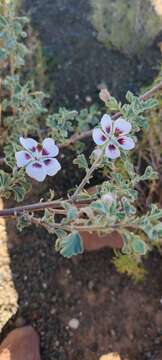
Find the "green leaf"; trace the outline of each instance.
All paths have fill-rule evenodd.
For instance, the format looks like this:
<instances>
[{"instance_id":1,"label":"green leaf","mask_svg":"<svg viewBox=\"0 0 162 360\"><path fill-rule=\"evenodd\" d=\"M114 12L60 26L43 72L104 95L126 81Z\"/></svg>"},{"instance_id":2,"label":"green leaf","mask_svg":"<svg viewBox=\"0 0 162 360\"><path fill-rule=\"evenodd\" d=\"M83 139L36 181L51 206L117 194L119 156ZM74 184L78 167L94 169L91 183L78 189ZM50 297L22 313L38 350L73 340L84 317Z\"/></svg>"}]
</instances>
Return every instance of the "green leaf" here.
<instances>
[{"instance_id":1,"label":"green leaf","mask_svg":"<svg viewBox=\"0 0 162 360\"><path fill-rule=\"evenodd\" d=\"M144 174L140 176L140 175L135 176L133 180L133 184L135 184L141 181L152 180L156 179L158 178L158 174L151 166L147 166L147 168L145 170Z\"/></svg>"},{"instance_id":2,"label":"green leaf","mask_svg":"<svg viewBox=\"0 0 162 360\"><path fill-rule=\"evenodd\" d=\"M120 111L121 107L121 104L119 103L118 102L114 97L110 97L112 98L106 103L108 104L106 104L109 110L112 111Z\"/></svg>"},{"instance_id":3,"label":"green leaf","mask_svg":"<svg viewBox=\"0 0 162 360\"><path fill-rule=\"evenodd\" d=\"M6 59L7 57L7 53L5 49L1 48L0 49L0 61L2 61Z\"/></svg>"},{"instance_id":4,"label":"green leaf","mask_svg":"<svg viewBox=\"0 0 162 360\"><path fill-rule=\"evenodd\" d=\"M18 185L14 187L13 190L13 191L15 195L15 199L17 202L21 202L24 198L26 194L26 190L27 189L23 188L24 187L20 185L19 187Z\"/></svg>"},{"instance_id":5,"label":"green leaf","mask_svg":"<svg viewBox=\"0 0 162 360\"><path fill-rule=\"evenodd\" d=\"M122 250L123 252L123 253L131 255L132 253L132 251L140 255L145 255L148 249L148 248L144 241L137 235L131 232L127 231L126 230L123 234L124 245Z\"/></svg>"},{"instance_id":6,"label":"green leaf","mask_svg":"<svg viewBox=\"0 0 162 360\"><path fill-rule=\"evenodd\" d=\"M129 216L134 215L136 212L136 208L130 204L129 200L125 197L122 198L123 209L126 215Z\"/></svg>"},{"instance_id":7,"label":"green leaf","mask_svg":"<svg viewBox=\"0 0 162 360\"><path fill-rule=\"evenodd\" d=\"M151 99L146 100L143 102L143 106L144 110L149 110L157 106L158 106L159 103L157 99L153 98L149 98Z\"/></svg>"},{"instance_id":8,"label":"green leaf","mask_svg":"<svg viewBox=\"0 0 162 360\"><path fill-rule=\"evenodd\" d=\"M56 250L60 252L60 254L64 256L65 258L69 258L75 255L82 254L84 250L83 246L83 242L78 232L73 232L66 237L62 239L57 239L56 244Z\"/></svg>"},{"instance_id":9,"label":"green leaf","mask_svg":"<svg viewBox=\"0 0 162 360\"><path fill-rule=\"evenodd\" d=\"M10 175L5 172L2 170L0 170L0 189L6 187L8 187L10 184Z\"/></svg>"},{"instance_id":10,"label":"green leaf","mask_svg":"<svg viewBox=\"0 0 162 360\"><path fill-rule=\"evenodd\" d=\"M92 209L99 213L105 214L105 215L109 212L109 208L110 207L106 206L106 204L101 201L94 201L96 202L92 202L92 204L90 206Z\"/></svg>"},{"instance_id":11,"label":"green leaf","mask_svg":"<svg viewBox=\"0 0 162 360\"><path fill-rule=\"evenodd\" d=\"M22 215L17 218L17 222L16 226L17 228L20 232L25 228L31 225L31 224L26 214L24 214Z\"/></svg>"},{"instance_id":12,"label":"green leaf","mask_svg":"<svg viewBox=\"0 0 162 360\"><path fill-rule=\"evenodd\" d=\"M67 212L67 218L68 222L69 222L76 219L78 215L78 211L76 207L74 207L70 206Z\"/></svg>"},{"instance_id":13,"label":"green leaf","mask_svg":"<svg viewBox=\"0 0 162 360\"><path fill-rule=\"evenodd\" d=\"M147 248L144 242L145 241L140 240L137 236L135 238L135 235L132 243L132 247L135 252L141 255L142 255L146 254Z\"/></svg>"},{"instance_id":14,"label":"green leaf","mask_svg":"<svg viewBox=\"0 0 162 360\"><path fill-rule=\"evenodd\" d=\"M88 164L86 159L84 155L85 154L81 154L77 156L77 158L72 162L77 165L78 165L79 168L87 169L88 168Z\"/></svg>"},{"instance_id":15,"label":"green leaf","mask_svg":"<svg viewBox=\"0 0 162 360\"><path fill-rule=\"evenodd\" d=\"M56 251L59 251L59 243L60 239L64 239L67 235L67 233L62 229L54 229L54 233L57 235L58 239L57 239L55 247L56 247ZM58 245L58 249L57 246L57 244ZM58 241L58 244L57 243Z\"/></svg>"},{"instance_id":16,"label":"green leaf","mask_svg":"<svg viewBox=\"0 0 162 360\"><path fill-rule=\"evenodd\" d=\"M134 99L134 95L131 91L127 91L126 96L125 96L127 101L131 103Z\"/></svg>"},{"instance_id":17,"label":"green leaf","mask_svg":"<svg viewBox=\"0 0 162 360\"><path fill-rule=\"evenodd\" d=\"M151 219L153 220L157 220L162 219L162 209L157 207L155 204L152 204L151 206L151 210L150 214L148 214Z\"/></svg>"}]
</instances>

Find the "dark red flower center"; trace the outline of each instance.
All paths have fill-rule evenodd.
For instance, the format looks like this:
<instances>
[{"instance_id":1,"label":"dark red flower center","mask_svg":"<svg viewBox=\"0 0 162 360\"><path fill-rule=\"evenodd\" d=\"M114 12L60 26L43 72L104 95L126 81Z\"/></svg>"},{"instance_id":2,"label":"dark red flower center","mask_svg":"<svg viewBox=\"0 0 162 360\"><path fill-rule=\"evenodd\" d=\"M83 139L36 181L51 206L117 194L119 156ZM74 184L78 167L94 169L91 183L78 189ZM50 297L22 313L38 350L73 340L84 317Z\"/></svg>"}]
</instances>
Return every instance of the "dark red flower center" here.
<instances>
[{"instance_id":1,"label":"dark red flower center","mask_svg":"<svg viewBox=\"0 0 162 360\"><path fill-rule=\"evenodd\" d=\"M36 162L35 162L31 165L35 168L41 168L42 166L40 163Z\"/></svg>"},{"instance_id":2,"label":"dark red flower center","mask_svg":"<svg viewBox=\"0 0 162 360\"><path fill-rule=\"evenodd\" d=\"M102 141L106 141L106 136L102 135L101 138Z\"/></svg>"},{"instance_id":3,"label":"dark red flower center","mask_svg":"<svg viewBox=\"0 0 162 360\"><path fill-rule=\"evenodd\" d=\"M115 131L115 136L117 137L122 134L122 131L118 128L116 128Z\"/></svg>"},{"instance_id":4,"label":"dark red flower center","mask_svg":"<svg viewBox=\"0 0 162 360\"><path fill-rule=\"evenodd\" d=\"M109 127L105 127L107 128L105 129L108 134L110 133L111 129L110 125Z\"/></svg>"},{"instance_id":5,"label":"dark red flower center","mask_svg":"<svg viewBox=\"0 0 162 360\"><path fill-rule=\"evenodd\" d=\"M114 151L115 150L115 146L113 144L109 144L109 149L110 151Z\"/></svg>"},{"instance_id":6,"label":"dark red flower center","mask_svg":"<svg viewBox=\"0 0 162 360\"><path fill-rule=\"evenodd\" d=\"M42 150L42 155L47 156L49 155L49 153L44 147Z\"/></svg>"},{"instance_id":7,"label":"dark red flower center","mask_svg":"<svg viewBox=\"0 0 162 360\"><path fill-rule=\"evenodd\" d=\"M41 144L38 144L37 147L38 152L41 152L43 148Z\"/></svg>"},{"instance_id":8,"label":"dark red flower center","mask_svg":"<svg viewBox=\"0 0 162 360\"><path fill-rule=\"evenodd\" d=\"M36 151L36 147L34 145L30 150L31 152L35 152Z\"/></svg>"},{"instance_id":9,"label":"dark red flower center","mask_svg":"<svg viewBox=\"0 0 162 360\"><path fill-rule=\"evenodd\" d=\"M118 141L119 144L123 145L125 141L125 139L123 138L119 138Z\"/></svg>"},{"instance_id":10,"label":"dark red flower center","mask_svg":"<svg viewBox=\"0 0 162 360\"><path fill-rule=\"evenodd\" d=\"M50 164L51 160L52 159L46 159L45 161L44 159L44 164L48 166Z\"/></svg>"},{"instance_id":11,"label":"dark red flower center","mask_svg":"<svg viewBox=\"0 0 162 360\"><path fill-rule=\"evenodd\" d=\"M30 154L26 153L25 152L25 156L26 160L29 160L31 158Z\"/></svg>"}]
</instances>

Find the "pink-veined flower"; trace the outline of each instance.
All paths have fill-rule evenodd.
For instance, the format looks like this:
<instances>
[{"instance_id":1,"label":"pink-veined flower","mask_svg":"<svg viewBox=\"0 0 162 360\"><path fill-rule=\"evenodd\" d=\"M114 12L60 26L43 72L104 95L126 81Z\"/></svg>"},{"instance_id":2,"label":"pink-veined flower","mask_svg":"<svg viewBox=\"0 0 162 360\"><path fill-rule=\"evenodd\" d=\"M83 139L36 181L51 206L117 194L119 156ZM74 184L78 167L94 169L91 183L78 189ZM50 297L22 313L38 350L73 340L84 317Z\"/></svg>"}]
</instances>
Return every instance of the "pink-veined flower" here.
<instances>
[{"instance_id":1,"label":"pink-veined flower","mask_svg":"<svg viewBox=\"0 0 162 360\"><path fill-rule=\"evenodd\" d=\"M120 117L117 120L113 121L109 115L106 114L102 116L101 123L101 129L99 128L94 128L92 134L94 142L98 145L102 145L105 144L105 154L108 158L113 159L117 159L120 155L120 148L124 150L130 150L134 148L135 144L132 138L126 135L131 131L132 127L130 123L124 119Z\"/></svg>"},{"instance_id":2,"label":"pink-veined flower","mask_svg":"<svg viewBox=\"0 0 162 360\"><path fill-rule=\"evenodd\" d=\"M40 182L44 181L44 180L47 175L52 176L56 174L61 168L60 164L57 159L55 159L59 152L58 148L55 144L54 140L50 138L45 139L41 145L35 139L29 138L20 137L20 144L23 146L24 150L19 151L15 153L16 161L18 168L25 167L27 175L36 180Z\"/></svg>"}]
</instances>

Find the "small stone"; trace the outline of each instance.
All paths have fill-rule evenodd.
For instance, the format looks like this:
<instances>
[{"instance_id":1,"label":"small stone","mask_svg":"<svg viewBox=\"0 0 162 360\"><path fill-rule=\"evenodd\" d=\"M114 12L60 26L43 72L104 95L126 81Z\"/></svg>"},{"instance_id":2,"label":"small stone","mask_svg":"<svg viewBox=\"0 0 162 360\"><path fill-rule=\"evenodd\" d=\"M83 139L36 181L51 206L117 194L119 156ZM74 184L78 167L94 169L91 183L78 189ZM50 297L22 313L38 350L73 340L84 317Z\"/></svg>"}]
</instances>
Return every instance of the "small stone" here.
<instances>
[{"instance_id":1,"label":"small stone","mask_svg":"<svg viewBox=\"0 0 162 360\"><path fill-rule=\"evenodd\" d=\"M91 279L88 283L88 287L90 291L91 290L94 288L94 283Z\"/></svg>"},{"instance_id":2,"label":"small stone","mask_svg":"<svg viewBox=\"0 0 162 360\"><path fill-rule=\"evenodd\" d=\"M85 99L87 103L91 103L92 101L92 97L90 96L86 96L86 98Z\"/></svg>"},{"instance_id":3,"label":"small stone","mask_svg":"<svg viewBox=\"0 0 162 360\"><path fill-rule=\"evenodd\" d=\"M79 320L75 318L74 318L70 320L68 324L70 328L74 329L74 330L78 329L79 325Z\"/></svg>"},{"instance_id":4,"label":"small stone","mask_svg":"<svg viewBox=\"0 0 162 360\"><path fill-rule=\"evenodd\" d=\"M50 312L51 315L54 315L56 313L56 309L54 308L52 308Z\"/></svg>"},{"instance_id":5,"label":"small stone","mask_svg":"<svg viewBox=\"0 0 162 360\"><path fill-rule=\"evenodd\" d=\"M70 269L67 269L66 272L67 275L70 275L71 273Z\"/></svg>"},{"instance_id":6,"label":"small stone","mask_svg":"<svg viewBox=\"0 0 162 360\"><path fill-rule=\"evenodd\" d=\"M101 360L121 360L121 358L118 353L110 353L108 354L103 355L98 359Z\"/></svg>"},{"instance_id":7,"label":"small stone","mask_svg":"<svg viewBox=\"0 0 162 360\"><path fill-rule=\"evenodd\" d=\"M25 300L23 305L26 307L30 304L29 303L26 299L26 302Z\"/></svg>"},{"instance_id":8,"label":"small stone","mask_svg":"<svg viewBox=\"0 0 162 360\"><path fill-rule=\"evenodd\" d=\"M37 334L34 329L30 326L25 326L27 327L21 327L20 329L16 329L10 332L4 340L0 346L0 359L7 360L12 358L14 360L19 360L26 359L26 355L30 360L40 360L39 339L38 335Z\"/></svg>"},{"instance_id":9,"label":"small stone","mask_svg":"<svg viewBox=\"0 0 162 360\"><path fill-rule=\"evenodd\" d=\"M57 298L56 296L53 296L51 300L53 301L51 302L56 302Z\"/></svg>"},{"instance_id":10,"label":"small stone","mask_svg":"<svg viewBox=\"0 0 162 360\"><path fill-rule=\"evenodd\" d=\"M47 283L42 283L42 287L45 289L47 289Z\"/></svg>"},{"instance_id":11,"label":"small stone","mask_svg":"<svg viewBox=\"0 0 162 360\"><path fill-rule=\"evenodd\" d=\"M114 337L116 336L116 333L114 329L111 329L110 332L111 336Z\"/></svg>"}]
</instances>

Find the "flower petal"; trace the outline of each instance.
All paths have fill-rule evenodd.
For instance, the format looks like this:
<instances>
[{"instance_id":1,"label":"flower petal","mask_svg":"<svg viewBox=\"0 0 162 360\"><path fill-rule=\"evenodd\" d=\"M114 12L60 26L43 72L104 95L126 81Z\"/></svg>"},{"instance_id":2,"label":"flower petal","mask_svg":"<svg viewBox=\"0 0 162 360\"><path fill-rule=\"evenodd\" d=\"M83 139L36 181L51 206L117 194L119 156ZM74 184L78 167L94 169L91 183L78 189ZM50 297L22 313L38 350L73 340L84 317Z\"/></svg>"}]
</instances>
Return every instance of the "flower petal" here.
<instances>
[{"instance_id":1,"label":"flower petal","mask_svg":"<svg viewBox=\"0 0 162 360\"><path fill-rule=\"evenodd\" d=\"M42 156L47 156L45 157L51 156L49 157L54 157L58 155L59 151L58 147L56 146L54 140L51 138L47 138L43 141L42 145L43 147L42 152Z\"/></svg>"},{"instance_id":2,"label":"flower petal","mask_svg":"<svg viewBox=\"0 0 162 360\"><path fill-rule=\"evenodd\" d=\"M20 143L25 149L30 151L31 152L35 152L36 150L37 145L38 145L37 141L31 138L28 138L20 137Z\"/></svg>"},{"instance_id":3,"label":"flower petal","mask_svg":"<svg viewBox=\"0 0 162 360\"><path fill-rule=\"evenodd\" d=\"M44 180L47 174L45 168L44 164L39 161L34 161L30 163L26 166L26 171L27 175L36 180L39 182L45 181Z\"/></svg>"},{"instance_id":4,"label":"flower petal","mask_svg":"<svg viewBox=\"0 0 162 360\"><path fill-rule=\"evenodd\" d=\"M114 134L117 136L119 136L123 134L128 134L131 130L132 126L129 122L124 119L120 117L120 118L117 119L114 123Z\"/></svg>"},{"instance_id":5,"label":"flower petal","mask_svg":"<svg viewBox=\"0 0 162 360\"><path fill-rule=\"evenodd\" d=\"M119 137L117 140L119 145L120 146L124 149L126 150L130 150L134 148L135 146L135 144L132 138L125 136L121 136L123 137Z\"/></svg>"},{"instance_id":6,"label":"flower petal","mask_svg":"<svg viewBox=\"0 0 162 360\"><path fill-rule=\"evenodd\" d=\"M26 151L22 151L24 150L20 151L19 151L15 153L16 163L17 163L17 167L23 167L27 165L32 158L30 154L31 153L29 153Z\"/></svg>"},{"instance_id":7,"label":"flower petal","mask_svg":"<svg viewBox=\"0 0 162 360\"><path fill-rule=\"evenodd\" d=\"M61 168L61 166L57 159L49 158L50 159L43 160L44 166L45 166L45 170L47 175L52 176L56 174Z\"/></svg>"},{"instance_id":8,"label":"flower petal","mask_svg":"<svg viewBox=\"0 0 162 360\"><path fill-rule=\"evenodd\" d=\"M107 157L111 159L115 159L119 157L120 155L120 151L115 145L110 143L106 148L105 151Z\"/></svg>"},{"instance_id":9,"label":"flower petal","mask_svg":"<svg viewBox=\"0 0 162 360\"><path fill-rule=\"evenodd\" d=\"M98 128L94 128L92 134L93 139L94 141L97 145L101 145L104 144L107 139L106 135Z\"/></svg>"},{"instance_id":10,"label":"flower petal","mask_svg":"<svg viewBox=\"0 0 162 360\"><path fill-rule=\"evenodd\" d=\"M111 133L112 129L112 120L110 116L106 114L101 118L101 126L105 133L108 135Z\"/></svg>"}]
</instances>

